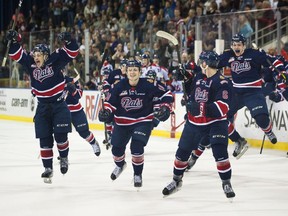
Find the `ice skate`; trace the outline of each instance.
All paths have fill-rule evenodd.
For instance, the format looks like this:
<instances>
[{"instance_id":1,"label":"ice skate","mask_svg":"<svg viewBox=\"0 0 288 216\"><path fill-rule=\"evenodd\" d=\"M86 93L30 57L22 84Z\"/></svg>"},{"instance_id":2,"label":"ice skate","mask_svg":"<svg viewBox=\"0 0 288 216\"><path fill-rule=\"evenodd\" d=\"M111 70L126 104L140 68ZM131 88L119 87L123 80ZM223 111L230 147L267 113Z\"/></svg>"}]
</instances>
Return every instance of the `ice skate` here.
<instances>
[{"instance_id":1,"label":"ice skate","mask_svg":"<svg viewBox=\"0 0 288 216\"><path fill-rule=\"evenodd\" d=\"M110 176L113 181L118 178L123 171L126 167L127 165L125 161L124 164L122 167L116 166L111 175L112 176Z\"/></svg>"},{"instance_id":2,"label":"ice skate","mask_svg":"<svg viewBox=\"0 0 288 216\"><path fill-rule=\"evenodd\" d=\"M67 157L65 158L60 157L60 170L62 174L66 174L67 173L69 164L68 163L68 158Z\"/></svg>"},{"instance_id":3,"label":"ice skate","mask_svg":"<svg viewBox=\"0 0 288 216\"><path fill-rule=\"evenodd\" d=\"M136 188L142 187L142 175L141 174L139 175L134 175L134 187L138 187Z\"/></svg>"},{"instance_id":4,"label":"ice skate","mask_svg":"<svg viewBox=\"0 0 288 216\"><path fill-rule=\"evenodd\" d=\"M265 133L265 134L268 138L272 144L276 144L277 142L277 138L275 134L271 131L270 133Z\"/></svg>"},{"instance_id":5,"label":"ice skate","mask_svg":"<svg viewBox=\"0 0 288 216\"><path fill-rule=\"evenodd\" d=\"M235 156L237 160L238 159L248 150L249 146L247 143L246 139L241 137L235 142L235 148L233 154L234 158Z\"/></svg>"},{"instance_id":6,"label":"ice skate","mask_svg":"<svg viewBox=\"0 0 288 216\"><path fill-rule=\"evenodd\" d=\"M187 168L185 170L186 172L190 170L195 164L197 160L198 159L195 159L192 155L191 153L190 159L189 157Z\"/></svg>"},{"instance_id":7,"label":"ice skate","mask_svg":"<svg viewBox=\"0 0 288 216\"><path fill-rule=\"evenodd\" d=\"M174 176L173 179L173 181L166 186L162 191L162 193L164 196L165 197L174 193L180 190L182 186L182 176Z\"/></svg>"},{"instance_id":8,"label":"ice skate","mask_svg":"<svg viewBox=\"0 0 288 216\"><path fill-rule=\"evenodd\" d=\"M51 168L45 168L45 171L42 173L41 178L43 178L45 184L46 183L50 184L52 183L53 171Z\"/></svg>"},{"instance_id":9,"label":"ice skate","mask_svg":"<svg viewBox=\"0 0 288 216\"><path fill-rule=\"evenodd\" d=\"M225 194L227 198L231 199L230 201L232 201L232 197L233 199L235 196L235 194L232 188L232 186L230 180L224 180L222 183L222 187Z\"/></svg>"},{"instance_id":10,"label":"ice skate","mask_svg":"<svg viewBox=\"0 0 288 216\"><path fill-rule=\"evenodd\" d=\"M98 156L101 154L101 150L99 145L97 141L96 140L95 144L91 144L92 147L95 155Z\"/></svg>"}]
</instances>

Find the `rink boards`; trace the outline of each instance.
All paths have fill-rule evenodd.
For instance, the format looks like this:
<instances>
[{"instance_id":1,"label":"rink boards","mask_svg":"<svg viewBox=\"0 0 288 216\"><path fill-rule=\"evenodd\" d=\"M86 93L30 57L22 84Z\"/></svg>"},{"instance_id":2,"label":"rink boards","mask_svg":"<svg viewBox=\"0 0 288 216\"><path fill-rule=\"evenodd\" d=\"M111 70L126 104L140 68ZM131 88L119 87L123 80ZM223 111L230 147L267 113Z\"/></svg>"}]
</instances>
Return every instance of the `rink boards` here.
<instances>
[{"instance_id":1,"label":"rink boards","mask_svg":"<svg viewBox=\"0 0 288 216\"><path fill-rule=\"evenodd\" d=\"M34 116L37 104L37 99L32 96L30 89L22 89L0 88L0 119L13 120L18 121L33 122L33 116ZM278 143L274 146L265 138L264 148L268 148L288 151L288 135L287 130L288 124L288 117L287 102L285 101L278 103L273 103L269 100L267 100L268 109L272 111L270 115L273 121L274 131L278 139ZM181 106L182 93L174 94L175 100L173 109L173 113L169 119L165 122L161 122L156 129L153 130L153 135L175 138L179 138L185 122L184 123L185 108ZM237 114L236 123L236 127L239 133L248 140L251 146L257 147L261 147L264 134L252 118L247 108L242 108ZM101 99L99 91L84 91L83 95L81 99L81 103L87 116L88 121L91 129L100 130L104 129L103 123L98 121L98 113L101 108Z\"/></svg>"}]
</instances>

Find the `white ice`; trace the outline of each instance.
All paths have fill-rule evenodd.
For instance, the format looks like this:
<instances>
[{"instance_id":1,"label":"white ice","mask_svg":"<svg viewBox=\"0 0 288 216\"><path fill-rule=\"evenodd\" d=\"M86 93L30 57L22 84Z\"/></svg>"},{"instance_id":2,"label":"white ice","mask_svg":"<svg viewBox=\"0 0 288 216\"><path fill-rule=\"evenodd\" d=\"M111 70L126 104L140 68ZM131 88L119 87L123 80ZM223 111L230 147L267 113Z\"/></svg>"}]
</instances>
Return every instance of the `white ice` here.
<instances>
[{"instance_id":1,"label":"white ice","mask_svg":"<svg viewBox=\"0 0 288 216\"><path fill-rule=\"evenodd\" d=\"M39 158L39 143L34 137L34 128L32 123L26 123L0 120L0 216L49 216L53 215L78 216L98 215L103 216L197 216L275 216L288 215L288 159L285 152L265 149L260 156L259 149L250 148L242 158L238 160L232 157L233 146L229 144L230 161L233 169L232 183L236 196L231 203L224 195L211 150L206 150L191 171L184 175L182 189L169 197L163 198L162 189L172 180L173 162L178 140L160 137L151 137L148 145L145 149L145 162L143 176L143 187L138 191L133 187L132 180L133 176L129 146L126 153L127 168L118 179L112 182L110 175L114 167L111 152L102 146L102 152L99 158L95 156L91 147L75 131L69 135L70 143L70 164L68 173L64 176L60 173L58 161L54 160L54 175L52 184L45 184L40 176L44 169ZM98 141L102 142L104 135L103 131L93 131ZM58 156L54 147L54 158Z\"/></svg>"}]
</instances>

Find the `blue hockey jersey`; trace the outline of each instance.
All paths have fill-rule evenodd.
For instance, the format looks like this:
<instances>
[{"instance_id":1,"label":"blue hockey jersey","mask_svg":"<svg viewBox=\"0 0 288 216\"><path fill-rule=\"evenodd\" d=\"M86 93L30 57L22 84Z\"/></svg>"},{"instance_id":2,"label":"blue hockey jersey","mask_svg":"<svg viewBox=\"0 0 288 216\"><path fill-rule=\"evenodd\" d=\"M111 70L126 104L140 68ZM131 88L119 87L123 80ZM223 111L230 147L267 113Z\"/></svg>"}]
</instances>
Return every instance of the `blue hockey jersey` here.
<instances>
[{"instance_id":1,"label":"blue hockey jersey","mask_svg":"<svg viewBox=\"0 0 288 216\"><path fill-rule=\"evenodd\" d=\"M30 74L32 91L37 98L39 102L51 103L63 100L63 94L65 86L65 79L62 70L65 66L69 62L78 55L78 46L75 40L72 40L70 44L60 49L56 49L49 57L45 64L41 68L37 68L33 58L32 53L28 53L17 43L12 43L9 52L9 56L14 60L18 62L26 68Z\"/></svg>"},{"instance_id":2,"label":"blue hockey jersey","mask_svg":"<svg viewBox=\"0 0 288 216\"><path fill-rule=\"evenodd\" d=\"M258 50L250 48L247 48L242 55L237 57L232 50L226 51L220 55L220 61L217 68L227 67L226 66L230 67L231 71L233 87L235 88L235 93L245 93L261 89L263 84L261 70L262 66L267 67L273 65L273 67L278 68L281 72L283 69L283 63L276 58L268 55L263 51Z\"/></svg>"},{"instance_id":3,"label":"blue hockey jersey","mask_svg":"<svg viewBox=\"0 0 288 216\"><path fill-rule=\"evenodd\" d=\"M138 85L134 87L130 86L128 78L123 79L116 85L114 87L108 95L104 104L105 109L110 110L114 115L114 119L116 124L124 126L128 125L132 125L141 122L151 122L154 116L153 113L154 109L159 107L164 104L171 107L171 102L172 104L174 100L171 91L160 88L149 82L144 78L140 78Z\"/></svg>"},{"instance_id":4,"label":"blue hockey jersey","mask_svg":"<svg viewBox=\"0 0 288 216\"><path fill-rule=\"evenodd\" d=\"M206 111L206 115L193 116L189 111L188 113L188 121L192 124L202 126L208 125L214 122L218 121L222 121L227 119L227 114L229 109L229 105L231 101L232 93L232 86L229 80L223 76L219 72L211 77L207 78L204 74L200 73L196 74L196 75L190 85L191 93L187 92L190 100L193 102L201 103L205 103Z\"/></svg>"}]
</instances>

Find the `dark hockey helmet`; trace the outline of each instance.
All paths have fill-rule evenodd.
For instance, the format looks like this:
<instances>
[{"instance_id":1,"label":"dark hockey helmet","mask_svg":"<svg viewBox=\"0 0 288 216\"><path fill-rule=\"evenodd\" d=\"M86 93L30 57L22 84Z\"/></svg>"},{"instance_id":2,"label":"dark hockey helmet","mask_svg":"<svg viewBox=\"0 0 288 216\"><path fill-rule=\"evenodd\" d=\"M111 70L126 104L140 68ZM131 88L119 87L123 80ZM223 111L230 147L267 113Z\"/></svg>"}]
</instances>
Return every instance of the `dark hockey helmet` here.
<instances>
[{"instance_id":1,"label":"dark hockey helmet","mask_svg":"<svg viewBox=\"0 0 288 216\"><path fill-rule=\"evenodd\" d=\"M110 70L105 68L102 73L104 74L102 75L109 75L110 74Z\"/></svg>"},{"instance_id":2,"label":"dark hockey helmet","mask_svg":"<svg viewBox=\"0 0 288 216\"><path fill-rule=\"evenodd\" d=\"M243 46L246 42L246 39L244 35L242 34L236 34L232 37L231 44L234 42L242 42Z\"/></svg>"},{"instance_id":3,"label":"dark hockey helmet","mask_svg":"<svg viewBox=\"0 0 288 216\"><path fill-rule=\"evenodd\" d=\"M137 60L129 60L127 63L127 67L138 67L140 71L141 67L141 62Z\"/></svg>"},{"instance_id":4,"label":"dark hockey helmet","mask_svg":"<svg viewBox=\"0 0 288 216\"><path fill-rule=\"evenodd\" d=\"M198 65L201 66L204 61L206 64L207 65L211 68L212 68L216 69L218 65L219 61L219 57L217 53L213 51L202 51L199 57L198 61Z\"/></svg>"},{"instance_id":5,"label":"dark hockey helmet","mask_svg":"<svg viewBox=\"0 0 288 216\"><path fill-rule=\"evenodd\" d=\"M142 57L142 59L150 59L150 56L147 54L143 54Z\"/></svg>"},{"instance_id":6,"label":"dark hockey helmet","mask_svg":"<svg viewBox=\"0 0 288 216\"><path fill-rule=\"evenodd\" d=\"M127 64L128 60L126 59L122 59L120 62L120 66L127 66Z\"/></svg>"},{"instance_id":7,"label":"dark hockey helmet","mask_svg":"<svg viewBox=\"0 0 288 216\"><path fill-rule=\"evenodd\" d=\"M159 59L159 56L156 54L154 54L153 57L153 59Z\"/></svg>"},{"instance_id":8,"label":"dark hockey helmet","mask_svg":"<svg viewBox=\"0 0 288 216\"><path fill-rule=\"evenodd\" d=\"M33 53L36 52L40 52L44 54L42 55L48 55L48 56L50 55L50 51L49 47L45 44L38 44L34 47L33 52Z\"/></svg>"},{"instance_id":9,"label":"dark hockey helmet","mask_svg":"<svg viewBox=\"0 0 288 216\"><path fill-rule=\"evenodd\" d=\"M153 70L149 70L146 75L146 76L148 79L152 79L155 80L156 79L156 75L157 75L155 71Z\"/></svg>"}]
</instances>

